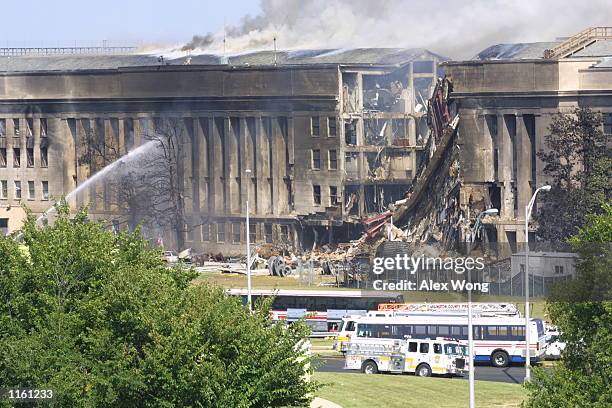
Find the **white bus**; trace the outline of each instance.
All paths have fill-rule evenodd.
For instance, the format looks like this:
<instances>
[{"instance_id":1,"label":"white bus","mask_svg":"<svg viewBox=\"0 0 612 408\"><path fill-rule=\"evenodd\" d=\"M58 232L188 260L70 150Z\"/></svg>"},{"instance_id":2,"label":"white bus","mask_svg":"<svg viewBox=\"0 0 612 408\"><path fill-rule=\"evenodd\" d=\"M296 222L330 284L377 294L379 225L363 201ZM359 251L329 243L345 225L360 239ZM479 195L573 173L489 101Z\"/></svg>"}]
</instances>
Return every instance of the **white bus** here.
<instances>
[{"instance_id":1,"label":"white bus","mask_svg":"<svg viewBox=\"0 0 612 408\"><path fill-rule=\"evenodd\" d=\"M338 336L337 350L345 352L347 348L347 342L354 338L378 338L401 339L409 338L424 339L433 339L440 337L457 339L463 344L467 344L468 335L467 324L467 316L404 316L382 317L369 316L350 318L345 319L342 329ZM475 362L488 362L497 367L505 367L512 363L525 363L525 322L523 318L509 317L475 317L473 321ZM546 344L543 320L531 318L530 347L531 362L536 362L543 356Z\"/></svg>"},{"instance_id":2,"label":"white bus","mask_svg":"<svg viewBox=\"0 0 612 408\"><path fill-rule=\"evenodd\" d=\"M399 303L403 302L403 295L398 292L364 290L338 290L286 289L264 290L252 290L252 300L255 304L259 299L266 297L273 297L271 312L271 320L291 323L302 319L311 329L311 337L336 337L342 325L343 317L365 315L368 310L376 310L380 304ZM226 294L232 296L239 296L243 304L247 304L247 289L227 289Z\"/></svg>"}]
</instances>

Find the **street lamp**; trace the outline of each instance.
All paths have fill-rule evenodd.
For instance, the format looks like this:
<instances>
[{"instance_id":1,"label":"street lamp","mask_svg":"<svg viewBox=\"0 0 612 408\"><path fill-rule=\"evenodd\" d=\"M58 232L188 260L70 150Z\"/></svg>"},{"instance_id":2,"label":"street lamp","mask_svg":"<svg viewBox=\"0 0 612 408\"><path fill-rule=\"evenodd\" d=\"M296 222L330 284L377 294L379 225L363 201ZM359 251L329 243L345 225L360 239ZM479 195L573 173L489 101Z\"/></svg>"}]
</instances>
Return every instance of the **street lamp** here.
<instances>
[{"instance_id":1,"label":"street lamp","mask_svg":"<svg viewBox=\"0 0 612 408\"><path fill-rule=\"evenodd\" d=\"M249 179L251 172L250 168L245 170L246 176L246 190L247 194L246 205L246 240L247 262L246 268L247 272L247 302L249 310L252 311L252 290L251 277L250 236L249 206L249 201L250 179Z\"/></svg>"},{"instance_id":2,"label":"street lamp","mask_svg":"<svg viewBox=\"0 0 612 408\"><path fill-rule=\"evenodd\" d=\"M530 200L525 209L525 286L525 361L526 372L525 381L529 382L531 378L530 361L530 328L529 283L529 244L528 225L531 214L537 195L540 191L551 191L551 185L544 185L536 190Z\"/></svg>"},{"instance_id":3,"label":"street lamp","mask_svg":"<svg viewBox=\"0 0 612 408\"><path fill-rule=\"evenodd\" d=\"M471 285L468 290L468 339L469 361L469 408L475 408L475 397L474 374L475 370L474 363L473 333L472 308ZM468 242L468 256L470 255L475 237L481 227L480 221L482 216L498 214L498 209L492 208L481 212L477 217L475 224L470 233L470 239ZM471 283L471 269L468 269L468 283Z\"/></svg>"}]
</instances>

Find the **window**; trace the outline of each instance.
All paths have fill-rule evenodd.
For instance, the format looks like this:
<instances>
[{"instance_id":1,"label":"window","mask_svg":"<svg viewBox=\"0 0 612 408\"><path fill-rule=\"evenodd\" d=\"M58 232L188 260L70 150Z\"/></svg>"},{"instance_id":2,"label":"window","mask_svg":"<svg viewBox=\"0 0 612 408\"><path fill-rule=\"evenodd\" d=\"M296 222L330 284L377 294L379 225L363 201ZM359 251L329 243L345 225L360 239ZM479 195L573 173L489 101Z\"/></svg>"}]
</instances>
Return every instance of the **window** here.
<instances>
[{"instance_id":1,"label":"window","mask_svg":"<svg viewBox=\"0 0 612 408\"><path fill-rule=\"evenodd\" d=\"M0 148L0 167L4 167L3 168L7 167L7 153L6 148Z\"/></svg>"},{"instance_id":2,"label":"window","mask_svg":"<svg viewBox=\"0 0 612 408\"><path fill-rule=\"evenodd\" d=\"M290 242L289 241L289 227L286 225L281 225L280 228L280 238L281 242L286 243Z\"/></svg>"},{"instance_id":3,"label":"window","mask_svg":"<svg viewBox=\"0 0 612 408\"><path fill-rule=\"evenodd\" d=\"M256 224L249 224L249 239L251 243L256 242L256 235L257 237L256 230Z\"/></svg>"},{"instance_id":4,"label":"window","mask_svg":"<svg viewBox=\"0 0 612 408\"><path fill-rule=\"evenodd\" d=\"M320 136L320 132L319 117L314 116L316 117L311 117L311 135L314 137L318 137Z\"/></svg>"},{"instance_id":5,"label":"window","mask_svg":"<svg viewBox=\"0 0 612 408\"><path fill-rule=\"evenodd\" d=\"M438 326L438 335L441 336L448 336L450 333L450 327L441 325L442 326Z\"/></svg>"},{"instance_id":6,"label":"window","mask_svg":"<svg viewBox=\"0 0 612 408\"><path fill-rule=\"evenodd\" d=\"M411 352L417 352L418 348L418 343L416 342L409 342L408 351Z\"/></svg>"},{"instance_id":7,"label":"window","mask_svg":"<svg viewBox=\"0 0 612 408\"><path fill-rule=\"evenodd\" d=\"M554 272L556 275L560 275L564 274L564 266L560 265L555 265L554 268Z\"/></svg>"},{"instance_id":8,"label":"window","mask_svg":"<svg viewBox=\"0 0 612 408\"><path fill-rule=\"evenodd\" d=\"M28 199L30 200L34 200L35 198L35 186L34 181L28 181Z\"/></svg>"},{"instance_id":9,"label":"window","mask_svg":"<svg viewBox=\"0 0 612 408\"><path fill-rule=\"evenodd\" d=\"M19 119L13 119L14 135L15 136L20 136L20 123Z\"/></svg>"},{"instance_id":10,"label":"window","mask_svg":"<svg viewBox=\"0 0 612 408\"><path fill-rule=\"evenodd\" d=\"M47 147L41 147L40 150L40 166L44 168L48 167L48 151Z\"/></svg>"},{"instance_id":11,"label":"window","mask_svg":"<svg viewBox=\"0 0 612 408\"><path fill-rule=\"evenodd\" d=\"M337 136L337 129L336 118L334 117L328 117L328 135L329 137L333 137Z\"/></svg>"},{"instance_id":12,"label":"window","mask_svg":"<svg viewBox=\"0 0 612 408\"><path fill-rule=\"evenodd\" d=\"M413 329L413 331L415 334L416 335L422 336L426 334L426 326L422 325L415 325Z\"/></svg>"},{"instance_id":13,"label":"window","mask_svg":"<svg viewBox=\"0 0 612 408\"><path fill-rule=\"evenodd\" d=\"M15 200L16 198L18 200L22 198L22 190L21 181L14 181L15 196Z\"/></svg>"},{"instance_id":14,"label":"window","mask_svg":"<svg viewBox=\"0 0 612 408\"><path fill-rule=\"evenodd\" d=\"M525 337L525 327L523 326L511 326L509 327L510 331L510 339L522 341L524 341Z\"/></svg>"},{"instance_id":15,"label":"window","mask_svg":"<svg viewBox=\"0 0 612 408\"><path fill-rule=\"evenodd\" d=\"M26 149L27 167L31 168L34 167L34 149L32 148L28 148Z\"/></svg>"},{"instance_id":16,"label":"window","mask_svg":"<svg viewBox=\"0 0 612 408\"><path fill-rule=\"evenodd\" d=\"M429 343L420 343L420 353L428 353L429 351Z\"/></svg>"},{"instance_id":17,"label":"window","mask_svg":"<svg viewBox=\"0 0 612 408\"><path fill-rule=\"evenodd\" d=\"M603 126L604 134L608 134L608 135L612 134L612 113L605 113L603 119Z\"/></svg>"},{"instance_id":18,"label":"window","mask_svg":"<svg viewBox=\"0 0 612 408\"><path fill-rule=\"evenodd\" d=\"M338 188L335 186L330 186L329 189L330 201L330 205L332 206L336 206L339 204L338 195Z\"/></svg>"},{"instance_id":19,"label":"window","mask_svg":"<svg viewBox=\"0 0 612 408\"><path fill-rule=\"evenodd\" d=\"M202 227L201 235L203 243L204 242L209 242L210 240L210 224L203 224Z\"/></svg>"},{"instance_id":20,"label":"window","mask_svg":"<svg viewBox=\"0 0 612 408\"><path fill-rule=\"evenodd\" d=\"M329 163L328 163L330 171L331 170L336 170L337 168L337 154L336 150L329 150Z\"/></svg>"},{"instance_id":21,"label":"window","mask_svg":"<svg viewBox=\"0 0 612 408\"><path fill-rule=\"evenodd\" d=\"M20 155L21 153L21 149L19 148L13 148L13 167L17 168L21 166L21 159Z\"/></svg>"},{"instance_id":22,"label":"window","mask_svg":"<svg viewBox=\"0 0 612 408\"><path fill-rule=\"evenodd\" d=\"M312 152L312 168L315 169L320 169L321 167L321 163L320 150L318 149L313 149Z\"/></svg>"},{"instance_id":23,"label":"window","mask_svg":"<svg viewBox=\"0 0 612 408\"><path fill-rule=\"evenodd\" d=\"M47 137L47 119L45 118L40 118L40 136L43 137Z\"/></svg>"},{"instance_id":24,"label":"window","mask_svg":"<svg viewBox=\"0 0 612 408\"><path fill-rule=\"evenodd\" d=\"M434 343L433 346L433 350L435 354L441 354L443 353L442 349L442 345L438 343Z\"/></svg>"},{"instance_id":25,"label":"window","mask_svg":"<svg viewBox=\"0 0 612 408\"><path fill-rule=\"evenodd\" d=\"M313 201L315 205L320 205L321 203L321 189L320 185L313 185Z\"/></svg>"},{"instance_id":26,"label":"window","mask_svg":"<svg viewBox=\"0 0 612 408\"><path fill-rule=\"evenodd\" d=\"M6 135L6 119L0 119L0 137L5 137Z\"/></svg>"},{"instance_id":27,"label":"window","mask_svg":"<svg viewBox=\"0 0 612 408\"><path fill-rule=\"evenodd\" d=\"M241 232L240 230L241 224L236 222L232 224L232 243L237 244L241 242Z\"/></svg>"},{"instance_id":28,"label":"window","mask_svg":"<svg viewBox=\"0 0 612 408\"><path fill-rule=\"evenodd\" d=\"M43 194L43 200L48 200L49 198L49 183L48 181L44 181L40 184L42 184Z\"/></svg>"},{"instance_id":29,"label":"window","mask_svg":"<svg viewBox=\"0 0 612 408\"><path fill-rule=\"evenodd\" d=\"M27 137L31 137L33 134L33 119L31 118L26 118L26 135Z\"/></svg>"},{"instance_id":30,"label":"window","mask_svg":"<svg viewBox=\"0 0 612 408\"><path fill-rule=\"evenodd\" d=\"M273 239L273 231L272 224L264 224L264 228L265 242L268 243L272 243Z\"/></svg>"},{"instance_id":31,"label":"window","mask_svg":"<svg viewBox=\"0 0 612 408\"><path fill-rule=\"evenodd\" d=\"M427 334L432 337L435 338L437 335L437 326L435 325L429 325L427 329L428 330Z\"/></svg>"},{"instance_id":32,"label":"window","mask_svg":"<svg viewBox=\"0 0 612 408\"><path fill-rule=\"evenodd\" d=\"M0 199L7 199L8 197L8 184L6 180L1 180L0 183Z\"/></svg>"},{"instance_id":33,"label":"window","mask_svg":"<svg viewBox=\"0 0 612 408\"><path fill-rule=\"evenodd\" d=\"M225 241L225 224L222 222L220 222L216 224L217 226L217 242L220 243L224 243Z\"/></svg>"},{"instance_id":34,"label":"window","mask_svg":"<svg viewBox=\"0 0 612 408\"><path fill-rule=\"evenodd\" d=\"M8 218L0 218L0 234L7 235L8 233Z\"/></svg>"}]
</instances>

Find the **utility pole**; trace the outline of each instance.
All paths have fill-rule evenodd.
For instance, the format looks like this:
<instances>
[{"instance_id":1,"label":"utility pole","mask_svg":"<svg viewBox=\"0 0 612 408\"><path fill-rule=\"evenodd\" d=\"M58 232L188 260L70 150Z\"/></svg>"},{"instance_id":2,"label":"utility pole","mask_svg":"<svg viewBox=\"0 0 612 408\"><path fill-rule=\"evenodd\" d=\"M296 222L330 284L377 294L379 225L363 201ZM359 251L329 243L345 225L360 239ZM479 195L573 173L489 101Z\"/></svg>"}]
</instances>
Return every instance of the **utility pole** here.
<instances>
[{"instance_id":1,"label":"utility pole","mask_svg":"<svg viewBox=\"0 0 612 408\"><path fill-rule=\"evenodd\" d=\"M246 168L245 172L247 176L247 183L246 216L246 239L247 263L246 267L247 271L247 302L249 310L251 311L253 310L252 301L252 287L251 276L250 237L250 231L249 208L249 198L250 176L251 170Z\"/></svg>"},{"instance_id":2,"label":"utility pole","mask_svg":"<svg viewBox=\"0 0 612 408\"><path fill-rule=\"evenodd\" d=\"M536 190L534 193L525 209L525 286L525 365L526 369L525 382L529 382L531 380L530 359L530 315L529 292L529 236L528 225L531 214L537 195L540 191L551 191L551 185L544 185Z\"/></svg>"}]
</instances>

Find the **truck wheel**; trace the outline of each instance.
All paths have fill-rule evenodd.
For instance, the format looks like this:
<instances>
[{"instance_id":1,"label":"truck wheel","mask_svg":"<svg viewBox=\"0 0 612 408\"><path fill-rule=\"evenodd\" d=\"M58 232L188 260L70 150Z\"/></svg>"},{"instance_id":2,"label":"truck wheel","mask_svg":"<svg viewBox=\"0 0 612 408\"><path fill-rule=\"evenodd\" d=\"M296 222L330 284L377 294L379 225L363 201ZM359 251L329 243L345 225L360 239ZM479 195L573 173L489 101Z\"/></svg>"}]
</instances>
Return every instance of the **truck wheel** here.
<instances>
[{"instance_id":1,"label":"truck wheel","mask_svg":"<svg viewBox=\"0 0 612 408\"><path fill-rule=\"evenodd\" d=\"M503 367L507 367L509 363L509 357L507 353L503 351L497 351L492 354L491 358L491 362L494 367L503 368Z\"/></svg>"},{"instance_id":2,"label":"truck wheel","mask_svg":"<svg viewBox=\"0 0 612 408\"><path fill-rule=\"evenodd\" d=\"M431 367L427 364L422 364L417 367L415 374L418 376L423 377L429 377L433 374L432 373Z\"/></svg>"},{"instance_id":3,"label":"truck wheel","mask_svg":"<svg viewBox=\"0 0 612 408\"><path fill-rule=\"evenodd\" d=\"M366 374L376 374L378 373L378 369L377 364L373 361L370 360L365 362L362 366L362 372Z\"/></svg>"}]
</instances>

